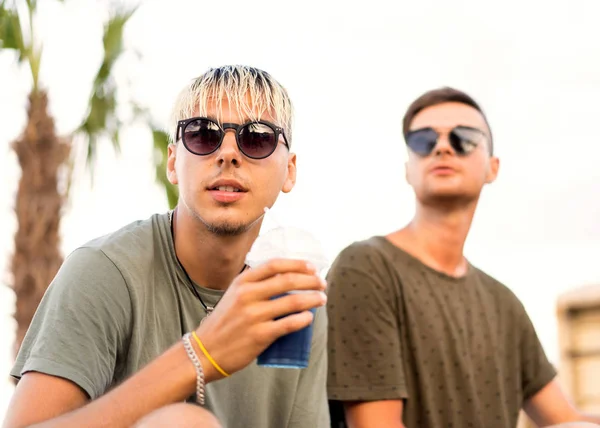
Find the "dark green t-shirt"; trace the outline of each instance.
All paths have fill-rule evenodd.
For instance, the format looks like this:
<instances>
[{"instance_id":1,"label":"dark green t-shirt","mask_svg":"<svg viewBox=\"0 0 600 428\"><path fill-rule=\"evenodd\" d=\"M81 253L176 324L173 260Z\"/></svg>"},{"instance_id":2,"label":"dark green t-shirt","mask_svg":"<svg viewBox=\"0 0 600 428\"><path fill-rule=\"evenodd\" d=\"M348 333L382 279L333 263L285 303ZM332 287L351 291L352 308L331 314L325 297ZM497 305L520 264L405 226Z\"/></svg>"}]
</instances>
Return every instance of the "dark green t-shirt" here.
<instances>
[{"instance_id":1,"label":"dark green t-shirt","mask_svg":"<svg viewBox=\"0 0 600 428\"><path fill-rule=\"evenodd\" d=\"M403 421L407 428L474 427L515 428L523 401L531 397L555 377L556 372L548 361L524 307L510 289L471 265L465 277L455 278L431 269L382 237L374 237L368 240L352 244L339 255L328 274L329 292L328 306L329 322L328 354L329 358L328 393L330 400L347 401L404 400Z\"/></svg>"},{"instance_id":2,"label":"dark green t-shirt","mask_svg":"<svg viewBox=\"0 0 600 428\"><path fill-rule=\"evenodd\" d=\"M11 375L18 378L27 371L36 371L68 379L77 384L93 399L98 397L139 370L179 340L184 333L195 329L206 314L191 288L191 284L176 259L167 214L161 214L129 225L116 232L93 241L74 251L66 260L44 296L25 338ZM319 308L314 323L314 332L309 367L303 370L264 368L255 363L225 379L207 384L206 407L215 413L225 427L285 428L329 427L326 388L326 345L327 319L324 308ZM214 304L221 298L222 292L195 286L206 303Z\"/></svg>"}]
</instances>

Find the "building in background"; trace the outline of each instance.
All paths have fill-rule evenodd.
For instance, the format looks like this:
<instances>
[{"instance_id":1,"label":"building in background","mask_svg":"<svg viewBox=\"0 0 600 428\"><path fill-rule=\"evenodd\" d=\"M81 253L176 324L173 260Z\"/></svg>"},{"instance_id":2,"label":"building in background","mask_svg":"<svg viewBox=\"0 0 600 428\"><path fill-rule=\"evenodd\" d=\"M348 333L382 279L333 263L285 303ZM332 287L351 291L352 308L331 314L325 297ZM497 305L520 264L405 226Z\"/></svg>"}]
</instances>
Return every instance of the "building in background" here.
<instances>
[{"instance_id":1,"label":"building in background","mask_svg":"<svg viewBox=\"0 0 600 428\"><path fill-rule=\"evenodd\" d=\"M562 383L577 407L584 411L596 414L600 413L600 285L590 285L573 290L563 294L558 299L557 310L560 353L560 377Z\"/></svg>"},{"instance_id":2,"label":"building in background","mask_svg":"<svg viewBox=\"0 0 600 428\"><path fill-rule=\"evenodd\" d=\"M559 371L559 378L567 393L577 407L582 411L596 414L600 414L600 285L589 285L572 290L559 296L557 302L558 337L560 350ZM518 428L534 428L535 426L522 411Z\"/></svg>"}]
</instances>

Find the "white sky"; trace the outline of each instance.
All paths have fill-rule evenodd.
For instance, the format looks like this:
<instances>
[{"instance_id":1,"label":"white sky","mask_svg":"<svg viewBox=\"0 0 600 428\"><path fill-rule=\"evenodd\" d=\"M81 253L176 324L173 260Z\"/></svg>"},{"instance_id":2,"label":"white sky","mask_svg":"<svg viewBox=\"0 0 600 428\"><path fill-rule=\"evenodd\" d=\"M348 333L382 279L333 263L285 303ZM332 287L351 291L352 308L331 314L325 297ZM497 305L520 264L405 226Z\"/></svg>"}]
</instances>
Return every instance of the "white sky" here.
<instances>
[{"instance_id":1,"label":"white sky","mask_svg":"<svg viewBox=\"0 0 600 428\"><path fill-rule=\"evenodd\" d=\"M299 183L294 191L280 200L274 212L287 223L306 228L319 236L331 258L352 241L394 230L408 221L414 208L412 190L404 183L404 149L400 131L402 114L410 101L424 91L445 84L465 90L483 104L492 126L502 169L497 182L485 190L467 246L469 260L507 284L522 299L553 362L558 362L555 308L557 294L588 283L600 283L600 169L597 165L600 154L597 120L600 86L599 27L596 22L600 6L595 0L560 2L510 0L505 2L451 1L389 2L305 1L283 6L283 2L232 0L212 9L194 0L145 0L126 30L126 45L144 55L140 62L128 57L119 66L119 82L130 82L130 92L150 107L157 120L164 125L176 93L189 80L209 67L232 63L255 65L270 72L289 89L296 108L294 150L298 153ZM78 181L62 229L65 254L85 241L166 208L166 200L154 183L150 135L143 128L131 127L122 135L122 155L116 159L107 143L101 153L93 190L85 178ZM89 88L100 59L101 23L108 11L101 1L65 3L40 1L39 29L45 45L41 81L50 90L51 106L59 132L67 133L77 126L83 115ZM0 247L0 272L7 272L15 224L13 204L19 172L8 143L23 129L29 80L26 70L16 70L11 54L0 54ZM7 373L11 363L13 293L1 286L0 290L0 372ZM0 389L0 419L8 402L11 389L8 383Z\"/></svg>"}]
</instances>

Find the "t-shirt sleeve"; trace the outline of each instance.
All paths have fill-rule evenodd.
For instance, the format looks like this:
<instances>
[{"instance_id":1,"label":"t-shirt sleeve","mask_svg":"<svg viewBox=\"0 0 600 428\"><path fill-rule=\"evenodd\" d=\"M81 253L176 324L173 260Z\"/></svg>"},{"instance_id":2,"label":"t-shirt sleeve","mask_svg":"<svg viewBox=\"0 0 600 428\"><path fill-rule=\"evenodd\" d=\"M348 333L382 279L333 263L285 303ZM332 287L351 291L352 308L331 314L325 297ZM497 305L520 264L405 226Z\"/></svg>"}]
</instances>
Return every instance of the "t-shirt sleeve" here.
<instances>
[{"instance_id":1,"label":"t-shirt sleeve","mask_svg":"<svg viewBox=\"0 0 600 428\"><path fill-rule=\"evenodd\" d=\"M400 340L398 311L399 293L391 284L384 259L377 251L363 243L356 243L345 249L338 257L328 273L328 310L329 318L328 341L328 395L330 400L347 401L368 401L408 398L405 376L402 361L402 348Z\"/></svg>"},{"instance_id":2,"label":"t-shirt sleeve","mask_svg":"<svg viewBox=\"0 0 600 428\"><path fill-rule=\"evenodd\" d=\"M522 334L520 344L522 376L522 388L524 400L525 401L531 398L556 377L557 373L555 369L548 359L531 321L525 309L519 301L521 330Z\"/></svg>"},{"instance_id":3,"label":"t-shirt sleeve","mask_svg":"<svg viewBox=\"0 0 600 428\"><path fill-rule=\"evenodd\" d=\"M292 413L288 428L321 427L330 427L330 422L326 388L327 368L327 313L323 306L317 309L313 324L313 334L309 366L301 371Z\"/></svg>"},{"instance_id":4,"label":"t-shirt sleeve","mask_svg":"<svg viewBox=\"0 0 600 428\"><path fill-rule=\"evenodd\" d=\"M111 386L117 359L124 351L129 333L131 318L131 301L124 279L119 270L101 250L89 248L81 248L74 251L65 261L43 297L24 339L11 374L18 379L27 372L33 371L68 379L83 389L91 399L97 398Z\"/></svg>"}]
</instances>

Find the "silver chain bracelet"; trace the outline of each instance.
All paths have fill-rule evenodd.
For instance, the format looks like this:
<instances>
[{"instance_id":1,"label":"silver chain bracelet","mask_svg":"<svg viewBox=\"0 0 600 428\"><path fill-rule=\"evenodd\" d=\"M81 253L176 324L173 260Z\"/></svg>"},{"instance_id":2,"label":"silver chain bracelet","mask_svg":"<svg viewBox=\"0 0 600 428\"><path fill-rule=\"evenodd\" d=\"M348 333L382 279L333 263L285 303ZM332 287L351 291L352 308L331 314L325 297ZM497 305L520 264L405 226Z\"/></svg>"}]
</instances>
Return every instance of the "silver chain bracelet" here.
<instances>
[{"instance_id":1,"label":"silver chain bracelet","mask_svg":"<svg viewBox=\"0 0 600 428\"><path fill-rule=\"evenodd\" d=\"M183 344L188 356L193 364L196 370L197 377L196 388L196 400L198 404L203 405L205 404L205 382L203 369L199 359L192 345L191 338L191 333L186 333L183 337Z\"/></svg>"}]
</instances>

